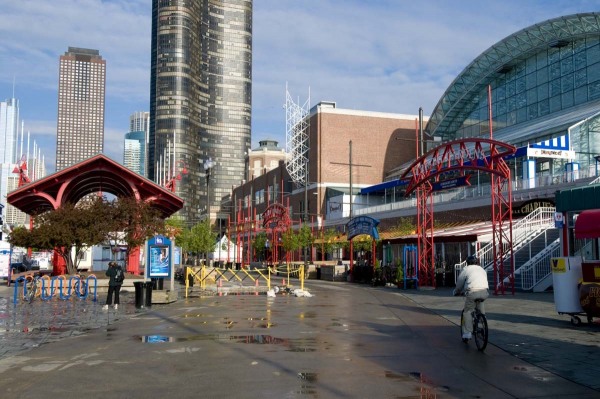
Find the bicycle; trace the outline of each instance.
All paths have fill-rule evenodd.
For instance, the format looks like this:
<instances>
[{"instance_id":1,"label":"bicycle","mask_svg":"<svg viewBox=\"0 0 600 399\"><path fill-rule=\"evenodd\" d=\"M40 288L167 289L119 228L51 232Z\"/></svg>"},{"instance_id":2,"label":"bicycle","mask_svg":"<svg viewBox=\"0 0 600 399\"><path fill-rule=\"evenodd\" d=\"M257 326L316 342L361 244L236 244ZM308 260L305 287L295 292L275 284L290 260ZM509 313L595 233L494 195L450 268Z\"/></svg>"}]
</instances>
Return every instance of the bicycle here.
<instances>
[{"instance_id":1,"label":"bicycle","mask_svg":"<svg viewBox=\"0 0 600 399\"><path fill-rule=\"evenodd\" d=\"M38 278L31 276L27 276L24 285L24 298L27 302L31 304L33 300L34 300L36 296L40 295L41 291L38 285Z\"/></svg>"},{"instance_id":2,"label":"bicycle","mask_svg":"<svg viewBox=\"0 0 600 399\"><path fill-rule=\"evenodd\" d=\"M484 351L487 345L488 341L488 333L489 335L487 319L484 313L479 310L479 305L485 300L481 299L476 299L475 301L476 305L474 310L472 311L473 329L473 336L477 347L479 351ZM461 311L461 321L460 325L461 329L461 338L462 336L462 329L464 314L464 308L462 313ZM464 343L468 343L469 339L463 338L462 339Z\"/></svg>"}]
</instances>

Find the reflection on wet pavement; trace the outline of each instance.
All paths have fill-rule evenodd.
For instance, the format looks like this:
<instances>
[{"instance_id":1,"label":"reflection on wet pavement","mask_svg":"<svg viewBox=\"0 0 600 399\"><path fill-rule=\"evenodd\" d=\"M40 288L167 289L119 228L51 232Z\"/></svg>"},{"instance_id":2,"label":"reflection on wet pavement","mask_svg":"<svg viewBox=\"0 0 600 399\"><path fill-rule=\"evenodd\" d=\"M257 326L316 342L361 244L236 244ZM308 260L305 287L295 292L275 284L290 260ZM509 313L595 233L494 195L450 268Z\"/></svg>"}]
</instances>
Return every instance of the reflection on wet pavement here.
<instances>
[{"instance_id":1,"label":"reflection on wet pavement","mask_svg":"<svg viewBox=\"0 0 600 399\"><path fill-rule=\"evenodd\" d=\"M134 306L128 303L129 299L127 294L122 294L122 307L118 312L112 311L102 311L103 302L94 302L90 299L82 300L73 298L68 300L53 299L48 301L36 300L31 303L13 303L12 297L0 297L0 357L4 357L24 350L68 337L81 335L91 330L107 326L122 318L131 317L135 312Z\"/></svg>"}]
</instances>

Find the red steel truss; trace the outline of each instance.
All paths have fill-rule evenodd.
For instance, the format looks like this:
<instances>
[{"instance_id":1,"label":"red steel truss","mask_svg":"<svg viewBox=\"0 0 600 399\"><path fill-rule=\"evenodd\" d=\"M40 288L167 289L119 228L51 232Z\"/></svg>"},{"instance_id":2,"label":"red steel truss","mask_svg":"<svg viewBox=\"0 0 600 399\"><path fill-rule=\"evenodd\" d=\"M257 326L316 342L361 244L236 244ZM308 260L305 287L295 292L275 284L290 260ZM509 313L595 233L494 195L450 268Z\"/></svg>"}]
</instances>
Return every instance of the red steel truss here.
<instances>
[{"instance_id":1,"label":"red steel truss","mask_svg":"<svg viewBox=\"0 0 600 399\"><path fill-rule=\"evenodd\" d=\"M493 166L497 169L502 170L504 175L509 176L505 178L499 175L491 175L491 185L493 240L494 294L504 294L507 288L506 283L506 279L514 296L514 279L515 269L513 253L512 230L512 189L510 177L510 170L504 159L498 158ZM495 151L495 146L493 146L491 151Z\"/></svg>"},{"instance_id":2,"label":"red steel truss","mask_svg":"<svg viewBox=\"0 0 600 399\"><path fill-rule=\"evenodd\" d=\"M508 278L514 293L514 263L512 249L512 196L510 178L510 170L503 158L516 152L516 148L511 145L491 139L479 138L467 138L446 143L433 149L413 162L401 178L409 182L406 191L407 196L417 190L417 209L419 265L419 285L435 286L435 274L433 232L434 227L433 208L433 198L434 184L442 182L456 182L456 184L438 184L436 189L452 188L462 185L469 185L469 172L478 171L491 174L492 190L491 196L494 251L494 279L495 293L505 292L504 281ZM503 264L505 259L510 265L507 277Z\"/></svg>"},{"instance_id":3,"label":"red steel truss","mask_svg":"<svg viewBox=\"0 0 600 399\"><path fill-rule=\"evenodd\" d=\"M433 225L434 227L433 210L432 186L429 181L425 181L422 185L417 188L417 218L418 222L417 225L418 247L420 249L418 254L419 258L418 269L418 284L421 286L430 286L435 287L434 259Z\"/></svg>"}]
</instances>

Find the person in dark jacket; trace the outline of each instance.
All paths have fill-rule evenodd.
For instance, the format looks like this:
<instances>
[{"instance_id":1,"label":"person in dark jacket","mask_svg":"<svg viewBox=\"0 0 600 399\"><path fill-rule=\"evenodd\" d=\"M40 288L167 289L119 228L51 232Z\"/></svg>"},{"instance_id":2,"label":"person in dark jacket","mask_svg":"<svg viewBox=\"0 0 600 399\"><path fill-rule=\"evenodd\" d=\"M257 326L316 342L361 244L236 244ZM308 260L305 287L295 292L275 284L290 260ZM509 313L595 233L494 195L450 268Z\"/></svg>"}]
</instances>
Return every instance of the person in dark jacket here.
<instances>
[{"instance_id":1,"label":"person in dark jacket","mask_svg":"<svg viewBox=\"0 0 600 399\"><path fill-rule=\"evenodd\" d=\"M117 280L118 273L123 274L124 272L117 262L111 261L107 270L105 274L109 277L108 292L107 296L106 303L103 307L103 310L108 310L108 308L112 303L113 292L114 294L114 309L117 310L120 303L119 293L121 288L122 282Z\"/></svg>"}]
</instances>

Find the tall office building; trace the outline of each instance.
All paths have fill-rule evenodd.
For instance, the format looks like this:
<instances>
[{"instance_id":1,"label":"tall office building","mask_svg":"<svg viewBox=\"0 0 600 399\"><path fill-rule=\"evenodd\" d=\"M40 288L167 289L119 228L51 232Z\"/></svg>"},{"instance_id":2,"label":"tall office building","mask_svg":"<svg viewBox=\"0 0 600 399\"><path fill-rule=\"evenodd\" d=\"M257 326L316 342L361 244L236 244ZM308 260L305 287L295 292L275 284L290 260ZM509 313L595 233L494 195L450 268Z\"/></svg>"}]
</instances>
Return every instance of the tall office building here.
<instances>
[{"instance_id":1,"label":"tall office building","mask_svg":"<svg viewBox=\"0 0 600 399\"><path fill-rule=\"evenodd\" d=\"M152 40L150 106L149 177L157 181L170 177L165 168L173 164L188 171L177 184L176 193L185 200L182 215L190 226L209 216L213 220L226 217L217 213L221 197L227 194L245 178L245 155L250 148L251 132L252 4L252 0L202 0L198 1L174 0L167 1L152 0ZM203 165L210 159L214 162L208 178Z\"/></svg>"},{"instance_id":2,"label":"tall office building","mask_svg":"<svg viewBox=\"0 0 600 399\"><path fill-rule=\"evenodd\" d=\"M8 192L18 189L19 175L14 172L16 165L20 162L22 155L27 165L27 176L31 181L45 177L46 171L41 149L33 139L33 151L30 153L30 139L29 134L24 138L24 122L20 119L19 100L12 98L0 103L0 205L4 206L4 224L15 226L25 224L27 215L7 203L6 198ZM21 130L19 138L19 126L21 126Z\"/></svg>"},{"instance_id":3,"label":"tall office building","mask_svg":"<svg viewBox=\"0 0 600 399\"><path fill-rule=\"evenodd\" d=\"M9 180L13 173L12 173L16 159L16 146L18 135L18 129L19 109L18 100L12 98L0 103L0 205L5 207L5 216L7 207L6 196L11 187L9 185Z\"/></svg>"},{"instance_id":4,"label":"tall office building","mask_svg":"<svg viewBox=\"0 0 600 399\"><path fill-rule=\"evenodd\" d=\"M145 111L141 111L130 114L129 132L125 135L124 156L123 165L135 172L147 178L147 148L149 129L149 112Z\"/></svg>"},{"instance_id":5,"label":"tall office building","mask_svg":"<svg viewBox=\"0 0 600 399\"><path fill-rule=\"evenodd\" d=\"M137 132L141 131L148 132L149 126L149 112L145 111L140 111L132 114L130 116L129 132Z\"/></svg>"},{"instance_id":6,"label":"tall office building","mask_svg":"<svg viewBox=\"0 0 600 399\"><path fill-rule=\"evenodd\" d=\"M59 76L58 111L56 157L56 172L103 152L106 63L102 58L97 50L69 47L67 52L60 57Z\"/></svg>"},{"instance_id":7,"label":"tall office building","mask_svg":"<svg viewBox=\"0 0 600 399\"><path fill-rule=\"evenodd\" d=\"M12 98L0 103L0 164L7 164L14 163L18 157L16 153L17 149L16 147L18 136L19 104L18 100Z\"/></svg>"},{"instance_id":8,"label":"tall office building","mask_svg":"<svg viewBox=\"0 0 600 399\"><path fill-rule=\"evenodd\" d=\"M134 131L126 134L125 136L123 165L138 174L145 176L146 142L146 133L143 131Z\"/></svg>"}]
</instances>

